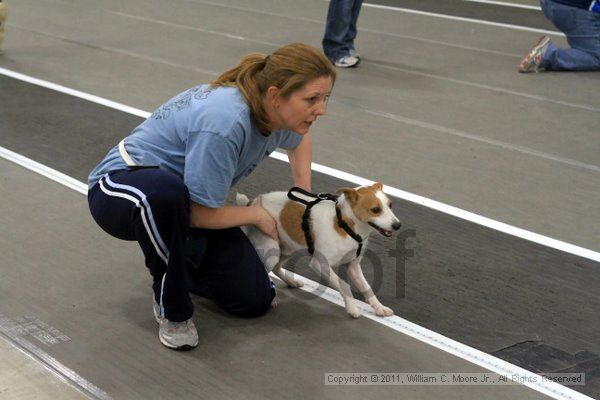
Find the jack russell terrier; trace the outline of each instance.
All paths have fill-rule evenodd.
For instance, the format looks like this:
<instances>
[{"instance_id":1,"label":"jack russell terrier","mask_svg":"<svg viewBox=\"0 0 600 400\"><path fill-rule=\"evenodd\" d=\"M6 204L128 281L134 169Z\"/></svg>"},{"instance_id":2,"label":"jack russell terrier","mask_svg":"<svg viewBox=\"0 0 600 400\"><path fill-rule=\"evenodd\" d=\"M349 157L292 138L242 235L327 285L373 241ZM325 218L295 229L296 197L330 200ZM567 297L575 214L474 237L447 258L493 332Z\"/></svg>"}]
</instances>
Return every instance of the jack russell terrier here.
<instances>
[{"instance_id":1,"label":"jack russell terrier","mask_svg":"<svg viewBox=\"0 0 600 400\"><path fill-rule=\"evenodd\" d=\"M282 269L286 262L299 251L306 252L312 256L309 266L343 295L346 312L356 319L360 313L352 294L350 286L333 271L332 267L348 263L348 275L355 286L363 295L378 316L391 316L394 312L379 301L364 276L360 264L368 237L374 230L386 237L391 237L393 232L399 229L401 224L393 212L391 201L384 193L382 183L376 183L371 186L363 186L355 188L342 188L337 191L338 196L322 193L315 195L295 187L288 192L273 192L261 195L251 202L247 196L238 193L235 200L238 205L251 205L257 202L271 214L276 221L279 238L279 243L253 226L243 226L243 230L259 253L267 268L291 287L303 287L302 281L294 279L293 273Z\"/></svg>"}]
</instances>

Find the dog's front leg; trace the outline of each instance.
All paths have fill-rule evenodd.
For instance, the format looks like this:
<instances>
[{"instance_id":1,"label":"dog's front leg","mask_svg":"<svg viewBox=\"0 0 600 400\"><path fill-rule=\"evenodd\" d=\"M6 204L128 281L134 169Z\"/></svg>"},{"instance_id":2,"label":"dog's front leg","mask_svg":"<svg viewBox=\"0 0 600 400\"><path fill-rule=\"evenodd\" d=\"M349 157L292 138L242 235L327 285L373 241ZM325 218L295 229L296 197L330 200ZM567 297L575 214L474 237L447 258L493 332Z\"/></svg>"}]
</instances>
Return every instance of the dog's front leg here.
<instances>
[{"instance_id":1,"label":"dog's front leg","mask_svg":"<svg viewBox=\"0 0 600 400\"><path fill-rule=\"evenodd\" d=\"M354 318L360 317L360 312L356 304L356 302L352 294L350 286L337 275L330 266L329 262L325 259L321 260L318 258L325 258L323 257L316 257L314 255L310 262L309 266L314 270L320 274L322 278L325 278L326 282L330 283L333 288L339 291L343 298L345 303L345 308L348 314Z\"/></svg>"},{"instance_id":2,"label":"dog's front leg","mask_svg":"<svg viewBox=\"0 0 600 400\"><path fill-rule=\"evenodd\" d=\"M394 314L394 311L390 308L385 306L378 300L371 287L365 278L361 268L359 259L355 259L348 264L348 275L358 290L362 293L366 300L372 307L376 315L381 316L390 316Z\"/></svg>"}]
</instances>

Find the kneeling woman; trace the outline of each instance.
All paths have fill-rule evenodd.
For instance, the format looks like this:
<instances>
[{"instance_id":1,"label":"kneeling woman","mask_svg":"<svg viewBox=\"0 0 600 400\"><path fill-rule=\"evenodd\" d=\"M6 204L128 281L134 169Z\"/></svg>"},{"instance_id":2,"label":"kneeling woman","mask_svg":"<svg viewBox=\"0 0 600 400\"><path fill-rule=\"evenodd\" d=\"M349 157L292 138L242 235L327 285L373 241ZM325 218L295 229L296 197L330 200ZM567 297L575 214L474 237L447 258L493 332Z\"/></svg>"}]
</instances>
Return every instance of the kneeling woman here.
<instances>
[{"instance_id":1,"label":"kneeling woman","mask_svg":"<svg viewBox=\"0 0 600 400\"><path fill-rule=\"evenodd\" d=\"M193 309L189 291L213 299L220 307L234 314L249 317L261 315L268 309L275 295L274 287L257 253L238 227L252 224L277 240L276 222L261 206L241 207L225 205L229 189L249 175L260 162L278 147L288 150L294 185L310 190L312 147L309 130L313 122L323 114L335 80L335 73L330 62L318 49L298 43L282 47L270 55L250 54L243 58L238 66L224 73L210 84L197 86L178 95L160 107L127 137L111 150L89 176L89 204L92 215L100 227L113 236L125 240L137 240L144 254L146 265L153 278L155 316L159 324L159 339L167 348L190 349L198 344L198 335L192 319Z\"/></svg>"}]
</instances>

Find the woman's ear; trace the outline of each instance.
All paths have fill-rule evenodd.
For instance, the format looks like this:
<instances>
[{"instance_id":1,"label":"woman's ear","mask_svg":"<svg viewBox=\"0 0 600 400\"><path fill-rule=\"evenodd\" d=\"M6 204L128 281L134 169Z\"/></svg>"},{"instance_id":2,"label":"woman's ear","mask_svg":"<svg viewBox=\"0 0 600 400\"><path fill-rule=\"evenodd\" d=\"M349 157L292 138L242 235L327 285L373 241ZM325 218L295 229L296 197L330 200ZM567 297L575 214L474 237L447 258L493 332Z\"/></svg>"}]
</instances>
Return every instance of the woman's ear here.
<instances>
[{"instance_id":1,"label":"woman's ear","mask_svg":"<svg viewBox=\"0 0 600 400\"><path fill-rule=\"evenodd\" d=\"M268 101L274 106L278 105L277 101L280 91L280 89L275 86L271 86L267 89L267 93L266 91Z\"/></svg>"}]
</instances>

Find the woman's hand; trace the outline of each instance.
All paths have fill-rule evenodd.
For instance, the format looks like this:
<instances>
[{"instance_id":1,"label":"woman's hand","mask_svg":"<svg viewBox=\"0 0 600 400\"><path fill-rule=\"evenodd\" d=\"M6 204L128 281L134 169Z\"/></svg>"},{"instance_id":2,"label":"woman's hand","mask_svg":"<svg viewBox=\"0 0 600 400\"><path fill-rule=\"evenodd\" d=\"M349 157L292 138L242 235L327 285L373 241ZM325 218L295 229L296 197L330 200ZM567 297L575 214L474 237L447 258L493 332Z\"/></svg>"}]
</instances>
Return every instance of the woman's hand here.
<instances>
[{"instance_id":1,"label":"woman's hand","mask_svg":"<svg viewBox=\"0 0 600 400\"><path fill-rule=\"evenodd\" d=\"M257 202L252 206L255 210L255 215L256 217L254 225L258 228L264 233L273 239L278 242L279 240L276 221L261 205L261 198L259 197Z\"/></svg>"},{"instance_id":2,"label":"woman's hand","mask_svg":"<svg viewBox=\"0 0 600 400\"><path fill-rule=\"evenodd\" d=\"M244 206L225 206L218 208L212 208L201 205L192 201L190 207L190 226L195 228L216 229L223 229L248 225L254 225L264 233L273 239L279 241L276 221L261 205L260 196L258 200L254 205L248 207Z\"/></svg>"}]
</instances>

